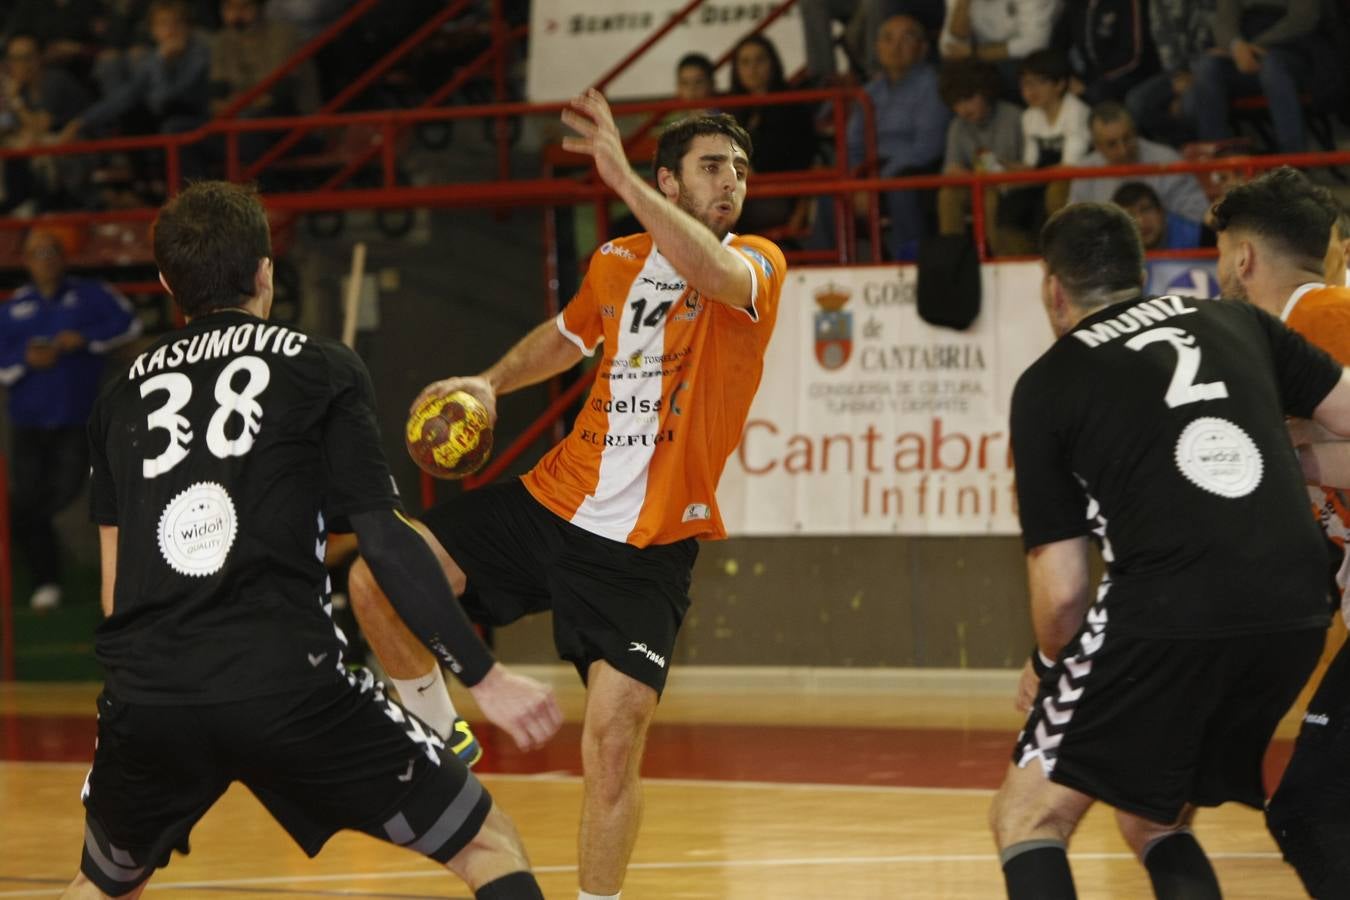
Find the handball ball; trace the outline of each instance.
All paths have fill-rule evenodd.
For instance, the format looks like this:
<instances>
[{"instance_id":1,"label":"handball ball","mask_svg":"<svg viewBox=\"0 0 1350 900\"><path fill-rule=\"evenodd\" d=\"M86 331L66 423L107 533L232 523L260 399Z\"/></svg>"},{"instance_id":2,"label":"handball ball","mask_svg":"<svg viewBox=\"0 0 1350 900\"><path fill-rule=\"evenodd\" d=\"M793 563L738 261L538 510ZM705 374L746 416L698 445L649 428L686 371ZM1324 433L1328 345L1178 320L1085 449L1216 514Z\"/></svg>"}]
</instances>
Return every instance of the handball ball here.
<instances>
[{"instance_id":1,"label":"handball ball","mask_svg":"<svg viewBox=\"0 0 1350 900\"><path fill-rule=\"evenodd\" d=\"M486 409L476 397L464 391L455 391L445 395L431 397L412 412L406 426L405 441L410 456L422 470L435 477L445 479L462 478L478 470L488 460L493 444L493 434Z\"/></svg>"}]
</instances>

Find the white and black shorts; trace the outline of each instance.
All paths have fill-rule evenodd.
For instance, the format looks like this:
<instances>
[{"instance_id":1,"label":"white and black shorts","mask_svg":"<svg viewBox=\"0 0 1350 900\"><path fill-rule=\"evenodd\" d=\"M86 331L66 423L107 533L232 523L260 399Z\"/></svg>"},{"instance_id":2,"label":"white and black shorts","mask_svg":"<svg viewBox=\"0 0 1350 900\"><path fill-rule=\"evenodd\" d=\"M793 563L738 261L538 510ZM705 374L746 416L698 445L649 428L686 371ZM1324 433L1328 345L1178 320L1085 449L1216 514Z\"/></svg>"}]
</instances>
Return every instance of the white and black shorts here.
<instances>
[{"instance_id":1,"label":"white and black shorts","mask_svg":"<svg viewBox=\"0 0 1350 900\"><path fill-rule=\"evenodd\" d=\"M694 538L641 548L593 534L562 519L539 503L517 478L467 492L428 511L421 519L468 578L461 601L472 622L494 626L508 625L525 615L551 609L555 644L560 657L573 663L584 682L591 663L602 659L621 672L653 688L659 696L663 692L678 631L691 602L688 595L699 544Z\"/></svg>"},{"instance_id":2,"label":"white and black shorts","mask_svg":"<svg viewBox=\"0 0 1350 900\"><path fill-rule=\"evenodd\" d=\"M347 679L336 673L332 684L236 702L192 706L128 703L105 691L98 699L98 743L84 793L86 824L81 871L108 896L129 892L169 861L171 851L189 852L189 831L234 781L243 782L310 857L338 830L353 829L415 851L444 864L476 835L491 807L490 795L433 731L388 698L367 671L357 670Z\"/></svg>"},{"instance_id":3,"label":"white and black shorts","mask_svg":"<svg viewBox=\"0 0 1350 900\"><path fill-rule=\"evenodd\" d=\"M1108 634L1100 605L1093 607L1083 628L1045 676L1011 758L1018 767L1041 766L1050 779L1117 808L1166 825L1176 821L1185 805L1214 806L1233 800L1260 809L1267 798L1262 772L1263 757L1279 720L1291 706L1319 659L1325 636L1325 628L1207 639L1165 639Z\"/></svg>"}]
</instances>

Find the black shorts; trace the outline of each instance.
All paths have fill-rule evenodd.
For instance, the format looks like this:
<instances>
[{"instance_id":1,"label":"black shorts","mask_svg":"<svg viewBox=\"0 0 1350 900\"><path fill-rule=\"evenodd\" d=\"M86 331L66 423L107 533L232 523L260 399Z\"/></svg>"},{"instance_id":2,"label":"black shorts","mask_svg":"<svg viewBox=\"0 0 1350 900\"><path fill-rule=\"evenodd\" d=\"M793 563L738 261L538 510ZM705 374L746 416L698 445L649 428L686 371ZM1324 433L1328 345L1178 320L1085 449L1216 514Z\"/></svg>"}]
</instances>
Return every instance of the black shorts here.
<instances>
[{"instance_id":1,"label":"black shorts","mask_svg":"<svg viewBox=\"0 0 1350 900\"><path fill-rule=\"evenodd\" d=\"M119 897L167 864L172 850L188 853L189 831L234 781L242 781L307 854L313 857L336 831L350 828L409 848L444 864L476 835L491 807L489 794L433 731L388 698L367 671L360 670L346 680L335 674L332 685L230 703L193 706L165 706L123 702L105 690L98 700L98 736L93 765L83 791L87 823L81 871L106 894Z\"/></svg>"},{"instance_id":2,"label":"black shorts","mask_svg":"<svg viewBox=\"0 0 1350 900\"><path fill-rule=\"evenodd\" d=\"M1013 762L1022 768L1038 761L1052 780L1125 811L1166 825L1176 821L1186 803L1212 807L1231 800L1262 809L1265 799L1261 762L1278 722L1296 698L1320 656L1326 629L1320 628L1204 640L1142 638L1110 634L1103 619L1094 625L1095 606L1086 624L1045 677L1013 753Z\"/></svg>"},{"instance_id":3,"label":"black shorts","mask_svg":"<svg viewBox=\"0 0 1350 900\"><path fill-rule=\"evenodd\" d=\"M584 681L591 663L603 659L618 670L662 693L678 631L690 604L688 593L699 544L693 539L642 548L600 537L563 520L534 499L517 478L465 493L428 511L423 521L468 578L462 603L473 622L500 627L531 613L552 609L555 646L561 658L572 661Z\"/></svg>"}]
</instances>

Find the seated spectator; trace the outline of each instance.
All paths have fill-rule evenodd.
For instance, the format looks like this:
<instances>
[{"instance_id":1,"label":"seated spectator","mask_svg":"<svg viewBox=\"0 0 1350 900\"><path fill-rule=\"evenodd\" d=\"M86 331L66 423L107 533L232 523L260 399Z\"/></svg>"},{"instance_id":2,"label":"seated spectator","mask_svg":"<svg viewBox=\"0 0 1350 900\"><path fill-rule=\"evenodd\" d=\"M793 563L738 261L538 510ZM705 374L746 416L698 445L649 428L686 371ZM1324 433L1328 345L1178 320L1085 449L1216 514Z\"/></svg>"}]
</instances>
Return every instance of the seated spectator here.
<instances>
[{"instance_id":1,"label":"seated spectator","mask_svg":"<svg viewBox=\"0 0 1350 900\"><path fill-rule=\"evenodd\" d=\"M288 61L300 47L299 35L288 24L264 21L261 14L261 0L220 0L221 29L211 37L210 84L214 99L211 105L213 115L232 105L239 97ZM252 117L285 116L313 113L320 105L317 75L312 61L308 60L255 101L240 114Z\"/></svg>"},{"instance_id":2,"label":"seated spectator","mask_svg":"<svg viewBox=\"0 0 1350 900\"><path fill-rule=\"evenodd\" d=\"M1017 92L1017 65L1020 60L1031 53L1049 46L1058 7L1058 0L950 0L939 46L943 60L960 60L972 57L996 65L1003 80L1006 96L1015 96Z\"/></svg>"},{"instance_id":3,"label":"seated spectator","mask_svg":"<svg viewBox=\"0 0 1350 900\"><path fill-rule=\"evenodd\" d=\"M61 134L63 140L98 134L115 125L127 133L172 133L190 130L203 124L209 116L209 84L210 52L207 40L190 27L186 4L181 0L153 0L149 11L150 27L156 48L137 62L124 83L67 124Z\"/></svg>"},{"instance_id":4,"label":"seated spectator","mask_svg":"<svg viewBox=\"0 0 1350 900\"><path fill-rule=\"evenodd\" d=\"M1157 56L1150 27L1147 0L1100 0L1090 3L1067 3L1055 31L1054 44L1066 52L1075 79L1082 87L1082 97L1089 105L1106 100L1123 100L1129 90L1159 72Z\"/></svg>"},{"instance_id":5,"label":"seated spectator","mask_svg":"<svg viewBox=\"0 0 1350 900\"><path fill-rule=\"evenodd\" d=\"M79 66L81 62L91 59L97 50L97 38L92 27L99 17L100 0L18 0L11 7L12 11L4 21L0 35L6 39L21 34L32 38L43 48L44 62L60 66Z\"/></svg>"},{"instance_id":6,"label":"seated spectator","mask_svg":"<svg viewBox=\"0 0 1350 900\"><path fill-rule=\"evenodd\" d=\"M1122 105L1114 101L1105 101L1092 109L1089 121L1094 148L1079 164L1083 167L1173 163L1181 159L1180 155L1173 149L1138 137L1133 120ZM1140 181L1152 187L1160 198L1165 210L1197 223L1202 223L1209 205L1197 179L1189 174L1167 174L1122 177L1078 178L1071 183L1069 202L1109 202L1116 189L1126 181Z\"/></svg>"},{"instance_id":7,"label":"seated spectator","mask_svg":"<svg viewBox=\"0 0 1350 900\"><path fill-rule=\"evenodd\" d=\"M267 0L266 5L265 18L270 21L283 22L295 28L302 41L309 41L344 13L354 0Z\"/></svg>"},{"instance_id":8,"label":"seated spectator","mask_svg":"<svg viewBox=\"0 0 1350 900\"><path fill-rule=\"evenodd\" d=\"M797 7L801 19L806 53L807 76L812 84L831 84L845 79L837 70L833 21L845 23L843 42L846 55L856 70L864 79L876 73L879 67L876 52L877 37L882 21L894 15L909 15L917 19L930 34L936 34L941 27L945 12L945 0L800 0Z\"/></svg>"},{"instance_id":9,"label":"seated spectator","mask_svg":"<svg viewBox=\"0 0 1350 900\"><path fill-rule=\"evenodd\" d=\"M1196 134L1202 142L1231 138L1230 105L1232 98L1262 94L1268 99L1278 150L1284 154L1306 151L1306 127L1300 94L1312 93L1316 102L1326 101L1328 88L1333 95L1342 75L1343 61L1335 57L1346 49L1332 47L1319 32L1321 9L1317 0L1292 0L1283 4L1272 4L1266 0L1217 0L1215 23L1215 47L1194 62L1193 111Z\"/></svg>"},{"instance_id":10,"label":"seated spectator","mask_svg":"<svg viewBox=\"0 0 1350 900\"><path fill-rule=\"evenodd\" d=\"M729 110L747 131L753 143L752 169L758 173L805 170L811 167L818 154L811 106L803 104L766 104L761 106L735 107ZM741 41L732 53L731 95L766 96L788 89L780 57L774 44L763 36L754 35ZM804 229L809 218L809 202L794 198L762 198L746 200L739 225L745 232L754 233L780 228L792 232Z\"/></svg>"},{"instance_id":11,"label":"seated spectator","mask_svg":"<svg viewBox=\"0 0 1350 900\"><path fill-rule=\"evenodd\" d=\"M711 59L704 54L695 52L684 55L678 62L676 68L676 83L675 98L687 101L702 101L712 98L715 94L715 67ZM706 109L682 109L673 111L667 118L672 120L687 117L707 114L710 110Z\"/></svg>"},{"instance_id":12,"label":"seated spectator","mask_svg":"<svg viewBox=\"0 0 1350 900\"><path fill-rule=\"evenodd\" d=\"M101 282L66 277L65 259L75 236L50 228L35 228L24 240L24 262L32 279L0 308L0 383L8 387L11 428L11 501L14 544L29 568L35 588L29 604L40 612L60 605L62 586L61 551L52 518L77 498L89 470L85 424L97 394L105 354L140 334L140 323L126 299Z\"/></svg>"},{"instance_id":13,"label":"seated spectator","mask_svg":"<svg viewBox=\"0 0 1350 900\"><path fill-rule=\"evenodd\" d=\"M879 29L877 46L880 72L864 87L873 104L876 118L877 175L884 178L935 172L940 165L950 113L941 101L936 70L927 60L929 47L925 30L915 18L905 15L889 17ZM917 242L923 229L923 216L915 191L895 191L885 194L885 207L891 221L890 250L892 259L913 259L917 251ZM855 169L865 160L863 112L855 107L846 128L849 169Z\"/></svg>"},{"instance_id":14,"label":"seated spectator","mask_svg":"<svg viewBox=\"0 0 1350 900\"><path fill-rule=\"evenodd\" d=\"M1202 226L1198 223L1165 211L1157 194L1149 185L1136 181L1123 183L1113 194L1111 201L1125 210L1137 223L1144 250L1167 249L1188 249L1200 246Z\"/></svg>"},{"instance_id":15,"label":"seated spectator","mask_svg":"<svg viewBox=\"0 0 1350 900\"><path fill-rule=\"evenodd\" d=\"M63 70L44 66L36 38L20 34L11 37L6 44L4 62L0 70L0 143L11 148L31 147L51 142L53 130L63 127L88 101L87 95L73 77ZM3 161L4 193L0 211L8 212L31 201L45 207L57 203L62 185L61 175L71 171L70 163L79 164L74 160L47 158L8 158Z\"/></svg>"},{"instance_id":16,"label":"seated spectator","mask_svg":"<svg viewBox=\"0 0 1350 900\"><path fill-rule=\"evenodd\" d=\"M1068 90L1071 71L1065 56L1058 50L1042 50L1028 56L1021 65L1019 81L1022 97L1027 106L1021 117L1023 139L1022 162L1030 168L1043 168L1056 165L1077 165L1091 149L1091 135L1088 123L1090 110L1080 99Z\"/></svg>"},{"instance_id":17,"label":"seated spectator","mask_svg":"<svg viewBox=\"0 0 1350 900\"><path fill-rule=\"evenodd\" d=\"M969 174L975 172L998 172L1021 167L1022 144L1021 113L1017 107L1000 99L1001 81L997 72L990 66L975 59L943 64L939 79L939 94L955 116L948 125L943 170L945 174ZM990 243L996 254L1004 255L1030 252L1035 248L1031 236L1006 227L1001 202L1005 192L997 186L985 191L986 222L991 222ZM970 204L970 189L965 187L944 187L937 192L939 234L960 234L966 231L965 223Z\"/></svg>"},{"instance_id":18,"label":"seated spectator","mask_svg":"<svg viewBox=\"0 0 1350 900\"><path fill-rule=\"evenodd\" d=\"M1131 88L1125 97L1125 104L1143 133L1153 139L1179 146L1194 137L1191 91L1194 81L1192 69L1193 62L1214 48L1215 0L1151 0L1149 8L1149 24L1159 61L1160 71Z\"/></svg>"}]
</instances>

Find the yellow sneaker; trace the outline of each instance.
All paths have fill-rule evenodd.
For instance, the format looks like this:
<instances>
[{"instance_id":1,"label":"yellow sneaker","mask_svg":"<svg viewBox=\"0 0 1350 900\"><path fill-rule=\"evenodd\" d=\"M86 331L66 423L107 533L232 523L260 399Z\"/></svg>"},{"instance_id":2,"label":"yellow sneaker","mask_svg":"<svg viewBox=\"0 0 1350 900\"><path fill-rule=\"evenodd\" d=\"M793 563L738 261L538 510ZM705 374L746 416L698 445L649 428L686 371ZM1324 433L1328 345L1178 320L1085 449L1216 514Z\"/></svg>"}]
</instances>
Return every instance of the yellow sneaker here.
<instances>
[{"instance_id":1,"label":"yellow sneaker","mask_svg":"<svg viewBox=\"0 0 1350 900\"><path fill-rule=\"evenodd\" d=\"M451 750L467 767L472 768L481 758L483 754L482 748L473 733L468 722L462 718L456 718L450 735L447 740Z\"/></svg>"}]
</instances>

